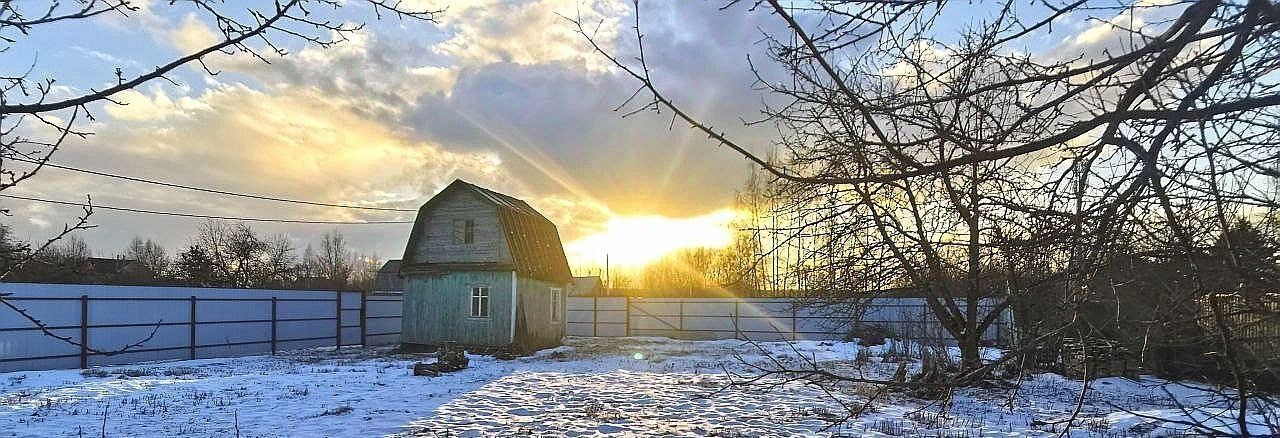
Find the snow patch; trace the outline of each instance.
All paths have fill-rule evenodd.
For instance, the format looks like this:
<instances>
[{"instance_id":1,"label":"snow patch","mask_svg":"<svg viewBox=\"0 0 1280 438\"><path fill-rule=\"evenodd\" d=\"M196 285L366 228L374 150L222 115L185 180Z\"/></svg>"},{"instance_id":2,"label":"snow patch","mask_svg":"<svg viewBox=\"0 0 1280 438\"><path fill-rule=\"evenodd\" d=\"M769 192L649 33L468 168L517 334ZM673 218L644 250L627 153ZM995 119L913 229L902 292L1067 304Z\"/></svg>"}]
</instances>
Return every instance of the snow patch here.
<instances>
[{"instance_id":1,"label":"snow patch","mask_svg":"<svg viewBox=\"0 0 1280 438\"><path fill-rule=\"evenodd\" d=\"M396 354L388 350L309 350L281 355L171 362L77 370L0 373L0 437L99 436L105 411L107 436L232 436L238 428L242 436L505 436L525 433L546 435L793 436L865 435L1057 436L1075 410L1082 383L1051 374L1031 375L1016 388L959 388L945 411L935 402L893 393L876 395L873 386L848 384L822 388L805 382L764 381L777 386L771 389L727 387L726 370L749 374L752 365L819 363L826 370L874 378L891 377L900 364L893 345L866 347L844 342L750 343L736 340L680 341L663 338L568 338L565 345L511 361L473 355L468 369L433 378L411 376L412 363L427 359L424 355ZM1189 430L1186 421L1201 421L1222 431L1235 430L1234 413L1210 387L1143 377L1137 380L1110 378L1095 381L1073 422L1073 436L1166 435ZM1276 411L1258 408L1249 412L1250 430L1258 434L1275 433ZM878 397L863 415L847 419L843 405L858 406L872 396ZM986 351L983 357L998 358L998 351Z\"/></svg>"}]
</instances>

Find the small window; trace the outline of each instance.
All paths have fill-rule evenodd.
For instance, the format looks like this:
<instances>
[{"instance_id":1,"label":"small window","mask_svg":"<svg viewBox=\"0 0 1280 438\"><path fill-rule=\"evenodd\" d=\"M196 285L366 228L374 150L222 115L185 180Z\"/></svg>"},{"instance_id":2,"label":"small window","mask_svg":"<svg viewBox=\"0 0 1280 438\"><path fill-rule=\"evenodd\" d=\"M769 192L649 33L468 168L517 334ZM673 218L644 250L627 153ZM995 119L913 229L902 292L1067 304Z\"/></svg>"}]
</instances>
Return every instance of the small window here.
<instances>
[{"instance_id":1,"label":"small window","mask_svg":"<svg viewBox=\"0 0 1280 438\"><path fill-rule=\"evenodd\" d=\"M470 219L455 219L453 222L453 244L472 244L474 241L474 220Z\"/></svg>"},{"instance_id":2,"label":"small window","mask_svg":"<svg viewBox=\"0 0 1280 438\"><path fill-rule=\"evenodd\" d=\"M488 318L490 313L489 287L485 286L476 286L471 288L470 313L470 317L475 318Z\"/></svg>"},{"instance_id":3,"label":"small window","mask_svg":"<svg viewBox=\"0 0 1280 438\"><path fill-rule=\"evenodd\" d=\"M563 297L561 288L550 288L551 296L551 318L553 322L560 322L562 319L562 306Z\"/></svg>"}]
</instances>

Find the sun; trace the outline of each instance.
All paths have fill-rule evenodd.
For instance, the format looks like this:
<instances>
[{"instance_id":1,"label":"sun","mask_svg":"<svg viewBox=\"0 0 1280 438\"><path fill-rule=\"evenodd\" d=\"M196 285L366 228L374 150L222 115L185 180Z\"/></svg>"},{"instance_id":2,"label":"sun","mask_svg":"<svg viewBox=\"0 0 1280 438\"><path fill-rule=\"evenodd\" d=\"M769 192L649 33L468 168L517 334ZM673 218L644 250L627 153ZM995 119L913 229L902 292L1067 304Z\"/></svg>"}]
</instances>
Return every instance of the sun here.
<instances>
[{"instance_id":1,"label":"sun","mask_svg":"<svg viewBox=\"0 0 1280 438\"><path fill-rule=\"evenodd\" d=\"M578 266L603 266L607 255L609 265L622 268L639 268L652 263L669 254L688 248L721 248L729 246L733 241L733 221L739 216L735 210L725 208L699 216L680 218L675 218L657 215L631 216L617 216L607 221L602 231L582 237L567 244L566 251L571 261Z\"/></svg>"}]
</instances>

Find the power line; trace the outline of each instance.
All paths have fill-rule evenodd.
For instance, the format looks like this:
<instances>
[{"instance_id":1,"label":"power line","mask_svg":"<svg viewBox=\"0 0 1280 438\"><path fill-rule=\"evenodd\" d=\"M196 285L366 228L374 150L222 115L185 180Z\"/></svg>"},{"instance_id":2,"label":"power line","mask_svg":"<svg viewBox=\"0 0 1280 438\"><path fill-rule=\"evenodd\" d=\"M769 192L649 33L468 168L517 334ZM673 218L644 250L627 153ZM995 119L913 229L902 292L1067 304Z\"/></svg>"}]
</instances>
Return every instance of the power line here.
<instances>
[{"instance_id":1,"label":"power line","mask_svg":"<svg viewBox=\"0 0 1280 438\"><path fill-rule=\"evenodd\" d=\"M45 161L43 166L106 177L136 182L210 193L254 199L290 203L318 206L381 211L406 212L416 212L417 210L411 209L363 206L300 200L263 195L233 192L148 179L62 165ZM40 161L21 157L10 157L11 160L40 165Z\"/></svg>"},{"instance_id":2,"label":"power line","mask_svg":"<svg viewBox=\"0 0 1280 438\"><path fill-rule=\"evenodd\" d=\"M322 220L287 219L240 217L161 211L112 206L46 199L6 194L0 194L0 197L53 204L84 207L107 210L125 212L182 217L257 222L289 223L302 224L347 224L354 225L377 224L411 224L413 221L344 221Z\"/></svg>"}]
</instances>

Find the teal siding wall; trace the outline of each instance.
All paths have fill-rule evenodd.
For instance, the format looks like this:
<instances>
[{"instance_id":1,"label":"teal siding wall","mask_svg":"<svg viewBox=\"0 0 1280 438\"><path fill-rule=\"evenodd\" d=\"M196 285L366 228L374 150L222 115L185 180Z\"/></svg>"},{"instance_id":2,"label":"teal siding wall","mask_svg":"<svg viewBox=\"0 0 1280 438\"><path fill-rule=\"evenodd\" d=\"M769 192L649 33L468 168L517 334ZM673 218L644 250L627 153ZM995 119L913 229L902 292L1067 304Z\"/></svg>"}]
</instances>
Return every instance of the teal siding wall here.
<instances>
[{"instance_id":1,"label":"teal siding wall","mask_svg":"<svg viewBox=\"0 0 1280 438\"><path fill-rule=\"evenodd\" d=\"M520 297L520 307L523 317L517 319L524 324L517 328L518 336L524 336L529 347L540 349L559 346L565 333L566 324L565 319L566 302L569 290L568 285L552 283L530 278L520 277L518 281L518 289ZM552 310L551 288L561 288L561 296L559 313L560 321L552 321Z\"/></svg>"},{"instance_id":2,"label":"teal siding wall","mask_svg":"<svg viewBox=\"0 0 1280 438\"><path fill-rule=\"evenodd\" d=\"M416 275L406 277L406 289L403 296L402 342L410 344L437 345L453 342L463 345L501 347L511 345L514 324L515 336L523 341L523 346L538 349L559 346L565 333L565 321L568 286L524 277L517 277L519 313L513 323L513 306L511 290L513 275L512 271L460 271L438 276ZM488 286L490 293L490 313L487 319L470 318L470 293L473 286ZM561 288L560 321L552 321L551 288Z\"/></svg>"},{"instance_id":3,"label":"teal siding wall","mask_svg":"<svg viewBox=\"0 0 1280 438\"><path fill-rule=\"evenodd\" d=\"M464 345L500 347L510 345L512 329L512 302L511 297L512 271L465 271L436 276L417 275L406 277L406 288L403 297L402 342L412 344L440 345L450 341ZM471 287L484 284L490 288L490 313L487 319L470 318L470 301Z\"/></svg>"}]
</instances>

